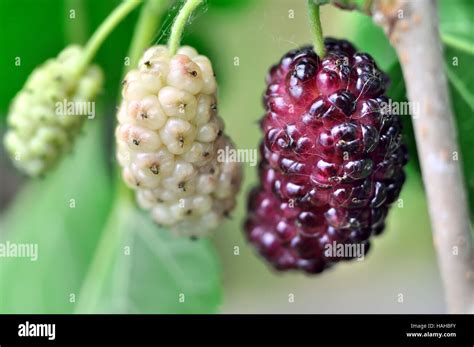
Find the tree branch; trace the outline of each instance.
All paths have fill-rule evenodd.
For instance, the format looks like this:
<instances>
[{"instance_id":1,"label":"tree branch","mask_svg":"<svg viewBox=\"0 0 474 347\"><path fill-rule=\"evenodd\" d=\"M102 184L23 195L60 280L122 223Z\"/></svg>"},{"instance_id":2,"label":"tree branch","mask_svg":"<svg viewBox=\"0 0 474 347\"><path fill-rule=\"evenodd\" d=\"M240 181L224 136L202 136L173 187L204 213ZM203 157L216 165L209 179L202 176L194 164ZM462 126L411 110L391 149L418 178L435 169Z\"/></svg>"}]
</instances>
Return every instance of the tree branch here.
<instances>
[{"instance_id":1,"label":"tree branch","mask_svg":"<svg viewBox=\"0 0 474 347\"><path fill-rule=\"evenodd\" d=\"M453 313L474 312L474 253L471 237L471 229L458 145L454 117L449 98L446 76L443 70L444 65L442 47L439 34L437 6L434 0L403 1L399 0L379 0L374 3L373 14L374 21L383 27L399 57L407 89L408 97L414 107L413 122L424 183L427 195L435 248L443 282L449 311Z\"/></svg>"}]
</instances>

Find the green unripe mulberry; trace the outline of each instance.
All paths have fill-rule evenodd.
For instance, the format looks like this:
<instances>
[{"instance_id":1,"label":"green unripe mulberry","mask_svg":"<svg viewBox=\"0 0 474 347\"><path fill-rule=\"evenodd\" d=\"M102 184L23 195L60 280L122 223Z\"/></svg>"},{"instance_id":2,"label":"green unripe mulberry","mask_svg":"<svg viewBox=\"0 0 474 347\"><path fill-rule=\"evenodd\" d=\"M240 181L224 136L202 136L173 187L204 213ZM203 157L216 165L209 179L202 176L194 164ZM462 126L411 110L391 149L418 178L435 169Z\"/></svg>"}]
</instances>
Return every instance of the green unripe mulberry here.
<instances>
[{"instance_id":1,"label":"green unripe mulberry","mask_svg":"<svg viewBox=\"0 0 474 347\"><path fill-rule=\"evenodd\" d=\"M7 121L9 128L4 139L4 144L14 163L20 170L31 176L41 175L57 163L63 154L70 149L75 138L86 118L92 116L89 111L95 109L93 101L101 89L103 78L102 72L98 66L91 66L84 69L80 69L83 53L82 48L78 46L68 46L56 58L50 59L34 70L28 78L24 86L17 94L11 103Z\"/></svg>"}]
</instances>

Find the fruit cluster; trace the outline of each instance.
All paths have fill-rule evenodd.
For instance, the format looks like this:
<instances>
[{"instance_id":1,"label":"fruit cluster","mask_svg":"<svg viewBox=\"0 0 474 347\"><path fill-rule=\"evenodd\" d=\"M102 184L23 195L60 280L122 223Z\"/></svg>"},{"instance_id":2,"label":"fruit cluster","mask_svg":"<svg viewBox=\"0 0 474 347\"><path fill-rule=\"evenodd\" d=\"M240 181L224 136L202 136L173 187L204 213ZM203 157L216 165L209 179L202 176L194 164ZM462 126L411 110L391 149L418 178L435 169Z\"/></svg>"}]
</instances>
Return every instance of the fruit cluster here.
<instances>
[{"instance_id":1,"label":"fruit cluster","mask_svg":"<svg viewBox=\"0 0 474 347\"><path fill-rule=\"evenodd\" d=\"M6 134L4 140L5 146L16 166L30 176L37 176L43 174L55 164L57 163L62 154L69 150L84 121L88 115L74 113L69 115L69 107L57 107L71 102L75 105L92 102L101 89L103 80L102 72L98 66L88 67L84 73L78 70L83 53L82 47L73 45L65 48L56 58L48 60L42 65L35 69L27 80L22 90L18 92L11 104L8 119L9 130ZM70 108L74 111L74 107Z\"/></svg>"},{"instance_id":2,"label":"fruit cluster","mask_svg":"<svg viewBox=\"0 0 474 347\"><path fill-rule=\"evenodd\" d=\"M325 39L326 56L321 60L309 46L287 53L270 71L267 77L268 87L264 97L266 113L261 122L264 139L261 145L261 162L259 168L260 185L249 196L248 217L245 226L248 239L269 262L279 270L300 269L310 273L318 273L340 260L352 259L353 255L335 257L326 251L334 243L359 245L367 252L369 245L369 238L382 232L388 209L397 198L405 179L403 168L407 160L407 152L401 141L401 120L388 109L389 100L384 94L388 81L387 75L380 71L370 55L359 52L346 40Z\"/></svg>"},{"instance_id":3,"label":"fruit cluster","mask_svg":"<svg viewBox=\"0 0 474 347\"><path fill-rule=\"evenodd\" d=\"M129 72L123 82L123 101L117 115L119 124L116 131L118 161L123 168L123 177L126 183L135 190L138 203L143 208L151 211L152 218L159 224L169 226L181 235L200 236L215 228L219 223L235 207L235 196L240 186L242 173L240 165L234 162L218 161L218 151L233 147L230 139L223 134L224 126L217 113L216 91L217 87L211 63L207 57L198 54L193 48L186 46L179 49L176 55L171 56L165 46L155 46L148 49L140 61L138 69Z\"/></svg>"}]
</instances>

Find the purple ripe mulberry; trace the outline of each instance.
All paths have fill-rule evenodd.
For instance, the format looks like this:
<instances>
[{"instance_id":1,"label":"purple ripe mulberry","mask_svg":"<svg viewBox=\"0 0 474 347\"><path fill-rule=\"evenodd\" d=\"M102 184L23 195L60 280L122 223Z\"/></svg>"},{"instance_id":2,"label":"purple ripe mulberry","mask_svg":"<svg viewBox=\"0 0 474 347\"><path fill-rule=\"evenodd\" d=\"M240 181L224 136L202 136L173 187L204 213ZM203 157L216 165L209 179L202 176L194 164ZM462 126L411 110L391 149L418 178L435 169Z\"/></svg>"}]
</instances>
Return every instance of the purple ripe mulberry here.
<instances>
[{"instance_id":1,"label":"purple ripe mulberry","mask_svg":"<svg viewBox=\"0 0 474 347\"><path fill-rule=\"evenodd\" d=\"M262 156L259 168L260 185L251 192L249 199L248 216L245 226L248 241L278 270L300 269L310 273L318 273L339 261L356 257L354 253L338 255L327 251L334 245L355 245L367 253L370 235L377 235L383 231L388 208L397 198L405 179L403 168L407 161L407 151L401 140L401 120L388 109L389 99L384 94L389 78L380 70L370 55L358 52L348 41L327 38L325 42L326 56L322 59L309 47L291 51L282 57L279 63L271 68L267 78L267 89L263 99L266 113L260 123L264 136L260 149Z\"/></svg>"}]
</instances>

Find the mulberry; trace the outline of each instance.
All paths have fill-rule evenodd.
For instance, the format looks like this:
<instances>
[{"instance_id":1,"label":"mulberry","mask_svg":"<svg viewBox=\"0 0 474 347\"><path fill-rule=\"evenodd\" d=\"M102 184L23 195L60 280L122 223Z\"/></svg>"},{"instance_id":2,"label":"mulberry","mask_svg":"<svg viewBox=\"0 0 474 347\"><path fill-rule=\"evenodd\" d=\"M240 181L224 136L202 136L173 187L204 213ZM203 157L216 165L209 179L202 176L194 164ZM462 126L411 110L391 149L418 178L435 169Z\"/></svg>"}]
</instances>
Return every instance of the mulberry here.
<instances>
[{"instance_id":1,"label":"mulberry","mask_svg":"<svg viewBox=\"0 0 474 347\"><path fill-rule=\"evenodd\" d=\"M264 97L266 113L261 122L264 138L261 148L260 185L250 194L247 220L245 226L248 239L267 260L279 270L298 269L317 274L338 261L354 258L354 254L335 257L333 252L325 252L334 244L361 246L365 253L368 249L370 236L382 232L388 209L397 198L405 179L403 168L407 161L407 153L402 141L400 118L388 109L389 100L384 94L389 78L380 71L371 55L359 52L346 40L325 39L327 55L322 59L314 53L312 47L305 47L288 53L270 71L267 78L268 87Z\"/></svg>"},{"instance_id":2,"label":"mulberry","mask_svg":"<svg viewBox=\"0 0 474 347\"><path fill-rule=\"evenodd\" d=\"M136 191L137 202L143 208L150 211L153 218L158 224L168 226L178 234L192 236L202 236L218 226L223 217L227 216L235 205L235 197L240 185L242 173L239 163L218 160L218 151L233 147L229 138L223 134L224 125L217 113L216 84L211 63L207 57L198 54L193 48L186 46L180 48L175 56L170 56L165 46L155 46L148 49L140 60L138 68L129 72L123 82L123 100L117 115L119 123L116 132L118 161L123 168L122 175L125 182Z\"/></svg>"},{"instance_id":3,"label":"mulberry","mask_svg":"<svg viewBox=\"0 0 474 347\"><path fill-rule=\"evenodd\" d=\"M80 105L84 111L84 103L92 102L101 89L103 78L100 68L96 66L88 67L84 73L78 70L79 63L82 57L82 48L78 46L69 46L60 53L57 58L51 59L34 70L27 80L22 90L17 94L12 102L7 120L9 127L4 139L5 146L15 165L22 171L31 176L37 176L43 174L57 163L62 154L69 150L86 117L91 115L77 113L76 105Z\"/></svg>"}]
</instances>

